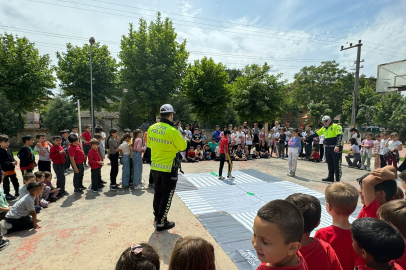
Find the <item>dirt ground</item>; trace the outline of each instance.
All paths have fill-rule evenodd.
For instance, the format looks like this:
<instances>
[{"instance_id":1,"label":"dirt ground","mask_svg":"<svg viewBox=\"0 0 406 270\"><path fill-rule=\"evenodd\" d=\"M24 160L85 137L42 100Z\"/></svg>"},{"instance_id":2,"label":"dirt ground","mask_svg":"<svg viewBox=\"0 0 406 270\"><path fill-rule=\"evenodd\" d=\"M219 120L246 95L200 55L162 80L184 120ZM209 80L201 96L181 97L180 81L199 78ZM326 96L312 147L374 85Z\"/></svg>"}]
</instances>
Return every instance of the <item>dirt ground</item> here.
<instances>
[{"instance_id":1,"label":"dirt ground","mask_svg":"<svg viewBox=\"0 0 406 270\"><path fill-rule=\"evenodd\" d=\"M153 195L153 190L127 191L109 191L107 187L98 195L87 190L83 195L73 194L72 173L66 176L69 195L50 205L48 209L44 209L39 215L41 229L14 233L5 236L10 242L10 246L0 253L0 269L113 269L121 253L132 244L147 242L156 248L161 258L161 269L167 269L172 249L178 238L191 235L202 237L211 242L215 247L217 270L230 270L237 269L230 259L216 242L179 198L175 195L169 214L169 220L176 222L176 228L166 232L155 232L153 225L152 203ZM291 178L287 176L288 170L287 160L272 158L258 160L234 162L234 170L253 169L293 182L323 193L327 185L320 180L327 176L327 164L298 161L297 178ZM219 163L215 161L204 161L199 163L183 164L184 173L218 172ZM358 187L355 179L366 172L350 168L343 164L343 176L342 180ZM103 180L109 181L110 166L103 166L102 171ZM144 164L143 170L143 181L148 183L149 165ZM90 169L85 171L84 186L90 186ZM121 166L118 178L121 179ZM19 175L20 184L23 181Z\"/></svg>"}]
</instances>

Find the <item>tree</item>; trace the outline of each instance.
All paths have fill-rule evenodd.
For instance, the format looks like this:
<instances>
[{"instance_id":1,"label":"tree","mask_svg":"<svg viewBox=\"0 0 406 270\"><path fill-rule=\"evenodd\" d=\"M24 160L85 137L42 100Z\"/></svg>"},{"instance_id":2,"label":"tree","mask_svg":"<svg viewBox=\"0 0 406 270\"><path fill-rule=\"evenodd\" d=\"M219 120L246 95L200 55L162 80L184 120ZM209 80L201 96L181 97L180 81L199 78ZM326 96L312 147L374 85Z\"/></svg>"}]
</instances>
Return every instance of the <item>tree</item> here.
<instances>
[{"instance_id":1,"label":"tree","mask_svg":"<svg viewBox=\"0 0 406 270\"><path fill-rule=\"evenodd\" d=\"M203 59L195 61L194 65L189 65L188 72L183 82L182 91L183 93L188 99L192 105L192 112L201 120L212 120L216 118L224 112L224 109L231 100L231 87L228 83L228 74L226 71L226 67L220 63L216 65L211 58L204 57Z\"/></svg>"},{"instance_id":2,"label":"tree","mask_svg":"<svg viewBox=\"0 0 406 270\"><path fill-rule=\"evenodd\" d=\"M406 101L406 98L402 96L399 92L393 92L391 93L382 94L379 101L377 105L377 110L374 116L374 122L379 125L383 126L383 127L392 129L397 129L397 124L405 124L401 123L392 122L394 113L397 109L402 108ZM402 111L400 115L404 115L406 111Z\"/></svg>"},{"instance_id":3,"label":"tree","mask_svg":"<svg viewBox=\"0 0 406 270\"><path fill-rule=\"evenodd\" d=\"M321 120L324 115L331 115L332 111L327 104L323 103L324 102L320 102L318 103L312 103L308 104L309 113L308 114L310 117L310 121L317 127Z\"/></svg>"},{"instance_id":4,"label":"tree","mask_svg":"<svg viewBox=\"0 0 406 270\"><path fill-rule=\"evenodd\" d=\"M375 90L374 84L371 79L362 85L364 85L363 87L359 87L359 92L357 105L356 112L356 125L370 125L374 123L374 116L378 110L378 104L380 100L380 95L374 93L374 88ZM353 96L354 95L350 94L347 99L344 100L343 105L342 118L342 123L350 124L351 120L352 110Z\"/></svg>"},{"instance_id":5,"label":"tree","mask_svg":"<svg viewBox=\"0 0 406 270\"><path fill-rule=\"evenodd\" d=\"M196 117L192 112L192 106L185 96L180 93L175 93L168 101L168 103L172 105L176 113L174 115L174 121L181 121L181 122L184 128L186 123L192 123L196 118Z\"/></svg>"},{"instance_id":6,"label":"tree","mask_svg":"<svg viewBox=\"0 0 406 270\"><path fill-rule=\"evenodd\" d=\"M121 130L128 128L134 130L140 127L142 123L148 116L148 110L143 106L142 106L140 102L132 91L129 91L123 95L123 98L120 103L119 112L119 126Z\"/></svg>"},{"instance_id":7,"label":"tree","mask_svg":"<svg viewBox=\"0 0 406 270\"><path fill-rule=\"evenodd\" d=\"M21 115L15 108L12 103L8 100L3 98L2 100L2 104L0 107L0 134L6 134L10 136L16 136L21 127Z\"/></svg>"},{"instance_id":8,"label":"tree","mask_svg":"<svg viewBox=\"0 0 406 270\"><path fill-rule=\"evenodd\" d=\"M182 80L186 73L187 61L189 54L186 50L186 40L179 44L176 40L177 36L171 20L167 17L163 22L161 19L161 14L158 12L156 21L150 23L149 28L145 20L141 19L138 31L134 30L132 24L130 24L129 32L127 36L123 36L121 42L121 51L119 55L122 67L120 71L121 80L125 88L134 92L141 105L149 108L150 120L154 122L160 105L167 103L168 99L180 88Z\"/></svg>"},{"instance_id":9,"label":"tree","mask_svg":"<svg viewBox=\"0 0 406 270\"><path fill-rule=\"evenodd\" d=\"M50 66L51 61L48 54L41 56L36 48L34 43L31 43L26 37L20 38L6 33L0 36L0 93L13 105L11 109L16 113L20 114L28 112L38 108L42 103L41 99L53 93L48 89L55 88L54 79L52 74L52 70ZM18 123L23 123L21 116Z\"/></svg>"},{"instance_id":10,"label":"tree","mask_svg":"<svg viewBox=\"0 0 406 270\"><path fill-rule=\"evenodd\" d=\"M241 120L246 119L252 122L256 121L274 119L282 110L286 96L285 81L280 81L281 74L276 76L268 74L270 68L266 63L262 66L254 64L246 67L242 70L242 76L238 77L233 84L234 97L233 102L234 108L237 112Z\"/></svg>"},{"instance_id":11,"label":"tree","mask_svg":"<svg viewBox=\"0 0 406 270\"><path fill-rule=\"evenodd\" d=\"M236 80L238 78L236 77L242 76L242 71L239 69L226 69L227 74L228 72L229 78L229 82L230 84Z\"/></svg>"},{"instance_id":12,"label":"tree","mask_svg":"<svg viewBox=\"0 0 406 270\"><path fill-rule=\"evenodd\" d=\"M50 101L47 107L44 117L44 125L54 134L59 134L60 130L69 129L73 126L76 126L78 122L78 118L76 108L74 103L68 99L58 96Z\"/></svg>"},{"instance_id":13,"label":"tree","mask_svg":"<svg viewBox=\"0 0 406 270\"><path fill-rule=\"evenodd\" d=\"M341 113L342 107L343 96L348 96L349 93L352 93L353 89L350 84L341 82L342 79L346 77L348 73L344 68L340 68L338 63L334 61L326 61L328 62L323 62L318 66L313 66L303 67L299 72L294 75L294 81L291 86L292 96L293 99L300 111L305 111L309 109L308 105L312 103L315 104L322 102L328 105L332 112L331 118Z\"/></svg>"},{"instance_id":14,"label":"tree","mask_svg":"<svg viewBox=\"0 0 406 270\"><path fill-rule=\"evenodd\" d=\"M90 110L91 103L90 80L90 45L86 44L82 47L74 46L68 43L66 52L57 52L58 64L55 71L60 82L59 86L63 91L64 96L72 96L73 101L80 100L82 108ZM93 86L93 102L95 110L101 110L102 108L109 109L110 106L106 99L114 101L122 94L117 85L118 65L114 57L112 57L106 45L100 45L100 43L96 43L92 45L92 64Z\"/></svg>"}]
</instances>

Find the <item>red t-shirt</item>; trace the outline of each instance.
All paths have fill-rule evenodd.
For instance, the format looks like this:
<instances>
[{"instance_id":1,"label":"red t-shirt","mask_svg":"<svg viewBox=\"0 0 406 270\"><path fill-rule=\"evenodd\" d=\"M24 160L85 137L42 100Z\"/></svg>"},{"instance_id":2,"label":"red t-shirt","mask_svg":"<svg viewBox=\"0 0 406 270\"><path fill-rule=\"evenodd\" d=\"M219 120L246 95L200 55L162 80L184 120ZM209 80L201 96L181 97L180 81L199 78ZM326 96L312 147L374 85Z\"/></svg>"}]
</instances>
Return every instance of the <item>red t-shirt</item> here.
<instances>
[{"instance_id":1,"label":"red t-shirt","mask_svg":"<svg viewBox=\"0 0 406 270\"><path fill-rule=\"evenodd\" d=\"M391 270L404 270L401 266L396 263L392 262L388 263L392 266ZM358 266L358 270L375 270L372 268L370 268L366 266Z\"/></svg>"},{"instance_id":2,"label":"red t-shirt","mask_svg":"<svg viewBox=\"0 0 406 270\"><path fill-rule=\"evenodd\" d=\"M86 145L90 145L91 135L91 133L87 131L86 131L80 135L83 137L87 142L88 140L88 143L83 143Z\"/></svg>"},{"instance_id":3,"label":"red t-shirt","mask_svg":"<svg viewBox=\"0 0 406 270\"><path fill-rule=\"evenodd\" d=\"M74 160L76 164L81 164L85 162L86 157L82 149L80 144L79 144L76 146L72 144L70 144L68 149L69 155L70 157L74 157Z\"/></svg>"},{"instance_id":4,"label":"red t-shirt","mask_svg":"<svg viewBox=\"0 0 406 270\"><path fill-rule=\"evenodd\" d=\"M59 152L64 150L62 146L53 145L50 150L50 158L54 164L60 165L65 163L65 159L66 153L62 154Z\"/></svg>"},{"instance_id":5,"label":"red t-shirt","mask_svg":"<svg viewBox=\"0 0 406 270\"><path fill-rule=\"evenodd\" d=\"M303 256L308 266L308 270L318 270L322 269L339 270L343 270L335 252L331 246L327 243L323 241L316 238L311 238L314 240L309 244L300 248L300 252Z\"/></svg>"},{"instance_id":6,"label":"red t-shirt","mask_svg":"<svg viewBox=\"0 0 406 270\"><path fill-rule=\"evenodd\" d=\"M310 158L313 159L320 161L320 156L318 152L313 153L315 154L311 154Z\"/></svg>"},{"instance_id":7,"label":"red t-shirt","mask_svg":"<svg viewBox=\"0 0 406 270\"><path fill-rule=\"evenodd\" d=\"M92 148L91 148L88 153L88 162L92 170L93 169L97 169L101 167L102 166L98 163L101 161L101 157L100 156L99 151Z\"/></svg>"},{"instance_id":8,"label":"red t-shirt","mask_svg":"<svg viewBox=\"0 0 406 270\"><path fill-rule=\"evenodd\" d=\"M189 151L188 153L188 157L195 157L196 155L194 151Z\"/></svg>"},{"instance_id":9,"label":"red t-shirt","mask_svg":"<svg viewBox=\"0 0 406 270\"><path fill-rule=\"evenodd\" d=\"M288 270L309 270L309 268L308 268L305 260L299 251L298 253L297 251L297 257L298 255L299 262L297 265L286 267L275 267L267 266L266 263L261 263L257 270L283 270L281 269Z\"/></svg>"},{"instance_id":10,"label":"red t-shirt","mask_svg":"<svg viewBox=\"0 0 406 270\"><path fill-rule=\"evenodd\" d=\"M371 203L367 206L364 204L357 218L357 219L365 217L369 217L378 219L377 215L377 211L381 205L375 198Z\"/></svg>"},{"instance_id":11,"label":"red t-shirt","mask_svg":"<svg viewBox=\"0 0 406 270\"><path fill-rule=\"evenodd\" d=\"M393 261L395 262L405 269L406 269L406 249L405 251L401 258L400 258L396 260Z\"/></svg>"},{"instance_id":12,"label":"red t-shirt","mask_svg":"<svg viewBox=\"0 0 406 270\"><path fill-rule=\"evenodd\" d=\"M317 230L315 237L328 243L329 243L334 250L339 260L343 270L354 270L355 262L358 256L353 249L352 244L352 239L351 230L345 230L333 225Z\"/></svg>"},{"instance_id":13,"label":"red t-shirt","mask_svg":"<svg viewBox=\"0 0 406 270\"><path fill-rule=\"evenodd\" d=\"M229 142L228 138L224 137L222 139L221 137L219 148L220 146L220 154L224 154L229 152L229 150L228 146ZM226 147L226 152L224 152L224 147Z\"/></svg>"}]
</instances>

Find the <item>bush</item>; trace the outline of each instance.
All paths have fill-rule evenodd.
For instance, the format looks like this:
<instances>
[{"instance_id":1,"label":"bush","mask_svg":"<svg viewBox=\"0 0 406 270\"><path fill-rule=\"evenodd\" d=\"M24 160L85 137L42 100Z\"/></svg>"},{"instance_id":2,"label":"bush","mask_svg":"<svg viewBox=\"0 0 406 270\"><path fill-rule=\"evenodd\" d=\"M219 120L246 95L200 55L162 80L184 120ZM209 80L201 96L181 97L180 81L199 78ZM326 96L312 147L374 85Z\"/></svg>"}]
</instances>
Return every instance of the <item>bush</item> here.
<instances>
[{"instance_id":1,"label":"bush","mask_svg":"<svg viewBox=\"0 0 406 270\"><path fill-rule=\"evenodd\" d=\"M58 96L54 100L50 101L45 112L44 117L44 124L46 128L50 129L52 134L59 134L59 131L66 129L70 129L73 126L78 125L78 120L77 111L75 106L73 102L69 101L68 99L64 99Z\"/></svg>"}]
</instances>

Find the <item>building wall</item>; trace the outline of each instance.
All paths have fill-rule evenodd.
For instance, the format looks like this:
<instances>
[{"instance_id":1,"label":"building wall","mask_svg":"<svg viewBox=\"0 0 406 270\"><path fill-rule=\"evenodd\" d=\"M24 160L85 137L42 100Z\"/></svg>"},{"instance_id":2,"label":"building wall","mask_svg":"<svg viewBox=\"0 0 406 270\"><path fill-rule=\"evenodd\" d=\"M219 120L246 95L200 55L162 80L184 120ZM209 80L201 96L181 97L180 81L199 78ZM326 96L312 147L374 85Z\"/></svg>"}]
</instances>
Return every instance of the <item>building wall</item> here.
<instances>
[{"instance_id":1,"label":"building wall","mask_svg":"<svg viewBox=\"0 0 406 270\"><path fill-rule=\"evenodd\" d=\"M33 136L34 140L37 133L45 133L47 136L48 140L49 140L53 139L51 137L52 135L48 129L30 128L25 128L27 129L23 129L18 132L16 137L11 137L10 140L10 146L15 147L20 147L23 145L22 138L25 135L29 135Z\"/></svg>"}]
</instances>

